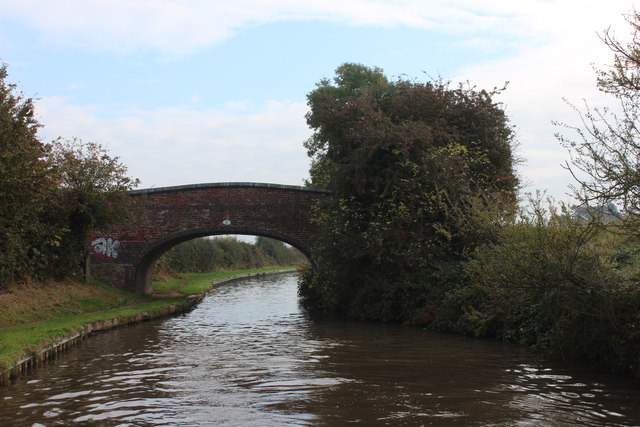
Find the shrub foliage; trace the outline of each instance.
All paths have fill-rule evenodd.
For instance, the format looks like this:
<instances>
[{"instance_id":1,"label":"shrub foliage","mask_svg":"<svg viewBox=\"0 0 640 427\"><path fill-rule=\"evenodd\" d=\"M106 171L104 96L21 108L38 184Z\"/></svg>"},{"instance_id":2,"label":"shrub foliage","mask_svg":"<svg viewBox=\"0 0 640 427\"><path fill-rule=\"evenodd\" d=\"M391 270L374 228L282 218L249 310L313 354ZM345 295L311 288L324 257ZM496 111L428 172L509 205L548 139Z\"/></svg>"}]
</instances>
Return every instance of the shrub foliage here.
<instances>
[{"instance_id":1,"label":"shrub foliage","mask_svg":"<svg viewBox=\"0 0 640 427\"><path fill-rule=\"evenodd\" d=\"M231 236L214 238L200 238L187 241L172 248L159 259L158 266L168 272L187 273L205 273L215 271L220 271L255 268L279 265L301 265L306 263L306 259L302 253L295 248L289 247L280 241L258 236L255 243L243 242Z\"/></svg>"},{"instance_id":2,"label":"shrub foliage","mask_svg":"<svg viewBox=\"0 0 640 427\"><path fill-rule=\"evenodd\" d=\"M315 218L322 232L312 253L319 268L302 276L300 293L306 306L352 317L404 322L439 329L521 343L560 359L587 361L619 371L630 371L640 380L640 276L637 192L637 110L638 43L621 58L623 46L604 38L617 55L612 72L599 74L601 89L613 93L622 103L623 118L600 121L590 114L578 143L562 136L560 141L575 151L572 163L566 166L576 174L586 172L587 179L579 180L575 195L581 204L573 208L551 202L545 204L541 196L529 200L527 209L515 205L517 181L513 173L512 134L503 111L492 99L496 94L463 87L453 89L444 83L389 82L379 69L348 63L337 69L334 81L323 80L308 97L311 110L306 120L316 133L305 143L312 160L310 184L331 189L334 195L318 206ZM634 14L636 32L640 17ZM623 210L610 209L617 202Z\"/></svg>"},{"instance_id":3,"label":"shrub foliage","mask_svg":"<svg viewBox=\"0 0 640 427\"><path fill-rule=\"evenodd\" d=\"M512 133L503 110L491 99L496 93L465 87L452 88L444 82L418 83L406 80L389 82L380 69L346 63L337 69L334 81L322 80L308 96L310 111L306 119L316 133L305 143L312 160L310 184L330 189L333 195L318 206L316 219L321 231L313 252L314 259L320 268L307 273L301 284L301 294L307 305L355 317L389 320L408 320L417 308L427 303L430 294L442 285L443 277L456 274L453 264L486 238L487 211L507 215L514 207L516 182L511 151Z\"/></svg>"},{"instance_id":4,"label":"shrub foliage","mask_svg":"<svg viewBox=\"0 0 640 427\"><path fill-rule=\"evenodd\" d=\"M433 327L469 334L517 342L558 358L587 361L616 370L633 372L640 379L640 309L639 265L640 241L636 236L612 232L593 221L575 220L567 209L545 208L538 201L517 220L500 229L495 241L478 247L464 264L465 280L447 292L437 306L433 306L430 315Z\"/></svg>"},{"instance_id":5,"label":"shrub foliage","mask_svg":"<svg viewBox=\"0 0 640 427\"><path fill-rule=\"evenodd\" d=\"M7 68L2 64L0 71L0 287L11 281L19 281L28 277L41 279L51 276L63 276L78 272L86 249L86 242L91 230L105 228L129 214L130 208L127 192L139 183L126 175L126 167L119 162L117 157L112 157L97 143L85 143L76 139L68 141L61 138L46 145L37 136L39 124L35 117L33 100L22 95L13 84L7 83Z\"/></svg>"}]
</instances>

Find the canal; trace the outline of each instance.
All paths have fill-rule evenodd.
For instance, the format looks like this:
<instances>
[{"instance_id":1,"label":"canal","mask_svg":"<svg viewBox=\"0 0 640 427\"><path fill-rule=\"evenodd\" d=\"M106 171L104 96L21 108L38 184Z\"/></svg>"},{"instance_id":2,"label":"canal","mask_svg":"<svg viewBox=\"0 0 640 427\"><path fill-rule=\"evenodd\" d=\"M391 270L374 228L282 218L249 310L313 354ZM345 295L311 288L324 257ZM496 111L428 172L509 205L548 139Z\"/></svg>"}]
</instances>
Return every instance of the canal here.
<instances>
[{"instance_id":1,"label":"canal","mask_svg":"<svg viewBox=\"0 0 640 427\"><path fill-rule=\"evenodd\" d=\"M222 425L229 426L345 425L440 426L615 426L640 425L640 388L619 377L595 373L585 368L547 362L516 346L437 333L396 325L309 318L297 303L297 275L289 274L231 282L213 290L192 312L180 316L133 325L94 336L47 366L0 391L0 426L96 425L101 426L150 426L155 425L190 426Z\"/></svg>"}]
</instances>

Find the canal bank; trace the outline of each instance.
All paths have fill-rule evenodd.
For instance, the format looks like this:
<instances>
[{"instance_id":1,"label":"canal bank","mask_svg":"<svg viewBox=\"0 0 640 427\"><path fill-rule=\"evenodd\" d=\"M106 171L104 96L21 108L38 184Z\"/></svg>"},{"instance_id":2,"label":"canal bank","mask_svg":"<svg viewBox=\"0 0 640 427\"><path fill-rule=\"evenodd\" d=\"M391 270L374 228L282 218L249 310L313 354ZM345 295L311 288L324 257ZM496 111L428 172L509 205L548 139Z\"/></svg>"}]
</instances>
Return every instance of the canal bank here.
<instances>
[{"instance_id":1,"label":"canal bank","mask_svg":"<svg viewBox=\"0 0 640 427\"><path fill-rule=\"evenodd\" d=\"M202 284L207 275L199 275L200 283L195 287L184 286L180 290L173 289L165 295L145 298L145 302L133 305L129 304L108 310L77 314L44 321L27 323L0 329L0 352L2 356L0 370L0 387L10 384L12 380L45 364L70 348L77 345L95 333L109 330L122 326L187 312L194 308L209 290L220 284L249 277L279 274L295 271L291 268L272 268L268 269L245 270L214 274L215 279ZM177 296L184 290L196 290L193 294Z\"/></svg>"}]
</instances>

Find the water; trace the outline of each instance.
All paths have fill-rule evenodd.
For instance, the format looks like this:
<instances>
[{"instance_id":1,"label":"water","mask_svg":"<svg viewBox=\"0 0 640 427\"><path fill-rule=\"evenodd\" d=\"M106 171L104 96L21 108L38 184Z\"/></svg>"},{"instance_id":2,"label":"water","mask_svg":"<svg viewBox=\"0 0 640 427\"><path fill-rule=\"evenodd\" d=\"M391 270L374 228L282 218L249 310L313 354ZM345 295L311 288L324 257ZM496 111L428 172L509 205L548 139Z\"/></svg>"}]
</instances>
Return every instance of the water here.
<instances>
[{"instance_id":1,"label":"water","mask_svg":"<svg viewBox=\"0 0 640 427\"><path fill-rule=\"evenodd\" d=\"M0 425L54 425L143 426L160 425L193 426L219 425L232 426L342 425L443 426L595 426L640 425L640 389L619 377L596 374L584 369L548 363L515 346L436 333L398 325L311 319L297 306L295 274L232 282L215 290L192 312L178 317L139 324L97 335L50 364L0 391Z\"/></svg>"}]
</instances>

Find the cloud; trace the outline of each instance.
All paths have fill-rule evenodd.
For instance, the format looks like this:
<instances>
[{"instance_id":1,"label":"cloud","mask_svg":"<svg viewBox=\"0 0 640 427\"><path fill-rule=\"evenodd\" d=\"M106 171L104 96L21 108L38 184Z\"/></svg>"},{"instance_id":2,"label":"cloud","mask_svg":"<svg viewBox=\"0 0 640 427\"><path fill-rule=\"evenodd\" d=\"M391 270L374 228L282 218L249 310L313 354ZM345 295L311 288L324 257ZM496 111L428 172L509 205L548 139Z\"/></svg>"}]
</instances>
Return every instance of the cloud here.
<instances>
[{"instance_id":1,"label":"cloud","mask_svg":"<svg viewBox=\"0 0 640 427\"><path fill-rule=\"evenodd\" d=\"M556 197L562 198L572 178L559 165L569 158L553 136L559 129L551 124L553 120L576 124L578 118L562 98L578 104L583 97L593 105L606 105L611 102L596 91L592 63L601 66L610 62L612 56L596 35L610 25L624 38L628 28L620 15L633 9L631 0L525 0L509 2L498 0L238 0L231 2L200 0L93 0L90 8L79 0L60 0L53 2L23 0L5 4L0 19L26 26L44 42L101 52L130 53L149 48L165 55L189 54L223 41L253 26L289 20L318 20L355 26L403 27L427 29L454 36L456 42L490 53L490 59L457 70L458 80L469 80L483 88L500 87L506 81L510 82L508 90L496 99L504 103L518 134L521 156L529 160L519 169L531 189L547 189ZM122 153L133 174L143 179L145 185L168 185L201 181L256 180L298 184L306 174L308 162L301 144L309 134L303 119L306 106L301 103L271 102L233 100L223 109L195 108L204 104L195 94L191 105L149 110L131 110L105 114L99 107L74 105L64 98L45 98L38 104L46 136L76 136L109 144L113 153ZM181 165L189 165L186 172L181 171Z\"/></svg>"},{"instance_id":2,"label":"cloud","mask_svg":"<svg viewBox=\"0 0 640 427\"><path fill-rule=\"evenodd\" d=\"M610 25L623 37L629 26L623 20L622 13L630 11L627 1L618 2L618 8L592 1L581 2L579 9L571 1L555 1L553 10L544 7L531 9L530 18L537 23L549 39L545 42L526 46L509 57L469 66L458 71L459 80L471 78L473 83L485 88L500 87L504 82L509 81L508 89L496 99L505 104L506 110L516 128L519 144L519 155L526 161L518 168L525 184L530 184L525 190L547 190L549 194L559 199L567 199L566 195L573 180L570 173L559 166L569 159L569 154L559 143L553 134L565 132L552 122L562 122L578 125L580 119L567 101L580 107L584 98L592 105L611 105L616 103L609 97L597 91L594 67L602 68L612 61L613 55L600 40L597 33ZM566 22L569 16L573 22Z\"/></svg>"},{"instance_id":3,"label":"cloud","mask_svg":"<svg viewBox=\"0 0 640 427\"><path fill-rule=\"evenodd\" d=\"M142 111L131 111L112 118L101 117L101 109L95 106L78 106L71 104L65 98L51 97L37 101L39 120L46 125L39 134L46 141L61 136L67 138L78 137L86 141L94 141L105 145L113 155L119 155L124 164L128 166L131 175L141 179L143 188L205 182L250 181L301 185L307 173L309 163L302 142L311 135L303 117L308 107L301 103L268 102L252 113L210 109L197 110L184 107L176 107Z\"/></svg>"},{"instance_id":4,"label":"cloud","mask_svg":"<svg viewBox=\"0 0 640 427\"><path fill-rule=\"evenodd\" d=\"M102 51L133 52L142 49L152 49L164 54L175 55L188 54L223 41L244 29L261 24L289 20L322 20L357 26L410 27L465 34L479 31L535 40L546 37L548 32L583 23L575 22L551 26L560 9L589 7L589 0L579 2L566 0L547 1L522 0L515 2L492 0L477 1L465 0L353 0L347 2L340 0L235 0L231 2L203 0L92 0L90 8L84 0L59 0L52 2L37 0L22 0L18 2L5 2L3 9L4 21L21 23L37 34L42 42Z\"/></svg>"}]
</instances>

